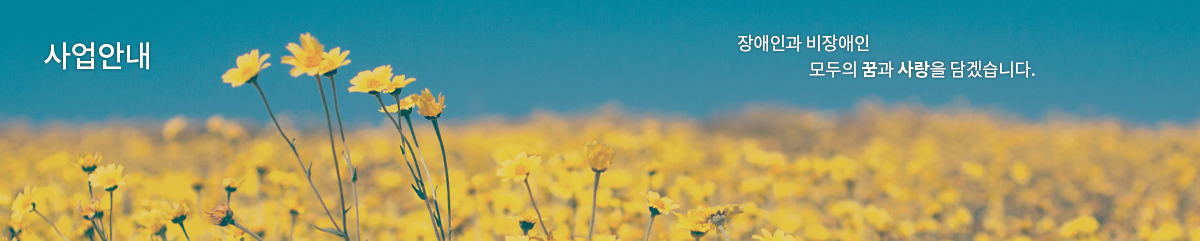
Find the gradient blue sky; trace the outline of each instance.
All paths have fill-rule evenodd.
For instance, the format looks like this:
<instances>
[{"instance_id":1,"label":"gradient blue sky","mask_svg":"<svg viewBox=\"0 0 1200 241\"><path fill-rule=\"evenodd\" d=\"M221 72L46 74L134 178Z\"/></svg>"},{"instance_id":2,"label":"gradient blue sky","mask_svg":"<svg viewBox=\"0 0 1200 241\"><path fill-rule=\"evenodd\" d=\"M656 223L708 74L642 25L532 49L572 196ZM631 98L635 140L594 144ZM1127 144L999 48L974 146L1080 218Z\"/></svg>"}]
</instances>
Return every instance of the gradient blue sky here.
<instances>
[{"instance_id":1,"label":"gradient blue sky","mask_svg":"<svg viewBox=\"0 0 1200 241\"><path fill-rule=\"evenodd\" d=\"M352 64L343 68L339 80L344 115L350 123L379 122L375 101L366 95L345 93L349 77L359 71L390 63L398 73L418 78L413 86L446 93L450 119L495 115L523 116L538 108L565 112L590 109L614 99L633 110L679 113L702 117L739 108L749 101L844 111L866 96L876 96L888 103L916 99L927 105L942 105L961 95L977 106L989 106L1037 119L1049 110L1117 117L1135 122L1194 121L1200 113L1200 83L1195 71L1200 69L1200 3L1193 1L1163 2L1119 1L1056 2L1037 1L953 2L905 2L785 1L778 2L530 1L524 3L409 1L378 3L343 1L264 3L249 1L200 3L169 1L115 3L8 3L0 16L9 34L0 39L3 73L0 83L0 118L23 116L35 120L89 121L116 117L162 119L181 114L196 118L217 114L266 120L256 93L250 87L230 88L219 76L234 65L236 56L257 48L272 55L273 66L262 73L261 82L278 111L304 115L321 111L313 78L287 76L289 66L278 63L287 42L296 42L300 33L311 32L330 48L340 46L351 51ZM919 60L975 60L1029 60L1037 77L1029 79L827 79L807 76L810 61ZM118 71L61 69L57 64L44 64L49 44L64 42L152 42L150 71L128 66ZM871 52L849 53L744 53L737 50L737 36L749 34L870 34Z\"/></svg>"}]
</instances>

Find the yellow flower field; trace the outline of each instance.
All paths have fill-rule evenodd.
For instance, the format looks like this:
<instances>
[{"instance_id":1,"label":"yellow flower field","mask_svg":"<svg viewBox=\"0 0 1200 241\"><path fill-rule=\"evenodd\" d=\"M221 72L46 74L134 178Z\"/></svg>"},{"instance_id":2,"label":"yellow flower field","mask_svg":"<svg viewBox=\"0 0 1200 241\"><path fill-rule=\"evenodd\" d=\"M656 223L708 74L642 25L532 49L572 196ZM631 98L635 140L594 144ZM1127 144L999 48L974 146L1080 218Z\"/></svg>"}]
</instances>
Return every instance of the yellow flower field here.
<instances>
[{"instance_id":1,"label":"yellow flower field","mask_svg":"<svg viewBox=\"0 0 1200 241\"><path fill-rule=\"evenodd\" d=\"M646 193L650 190L672 199L680 208L661 212L650 235L652 240L693 240L686 221L699 206L741 205L742 213L729 217L726 227L732 240L751 240L753 235L765 236L762 229L799 240L1065 240L1074 238L1112 240L1181 240L1200 237L1200 217L1194 197L1198 130L1195 126L1127 127L1113 121L1052 120L1035 124L967 110L935 112L905 106L885 108L869 104L855 112L836 115L791 110L751 110L710 121L632 116L611 112L567 117L540 113L519 121L478 121L449 124L444 133L452 183L454 238L465 240L510 240L522 234L521 220L537 220L524 186L496 175L501 163L524 151L542 157L528 179L548 229L558 235L579 238L587 236L594 173L586 159L586 143L599 139L615 148L615 157L598 186L596 236L615 235L618 240L643 240L650 215ZM331 226L286 146L269 124L235 122L211 116L207 121L174 119L161 126L102 123L74 127L6 125L0 140L0 167L8 173L0 177L0 205L19 207L26 186L36 187L38 209L72 240L83 240L90 229L81 205L89 208L86 174L80 169L78 153L103 153L98 165L123 165L126 183L115 190L114 234L122 239L144 239L165 225L168 240L183 240L183 232L169 220L145 223L137 218L152 215L169 216L175 205L191 208L184 223L193 239L218 240L241 232L207 223L204 212L226 202L223 178L245 179L228 202L242 223L267 240L335 240L339 237L312 228ZM411 189L412 180L399 149L400 139L387 126L347 131L347 143L357 166L362 240L436 240L424 203ZM314 163L313 180L324 193L337 189L324 129L299 130L283 127L295 135L299 155ZM21 240L58 240L51 227L34 213L7 222L8 232L19 231ZM416 125L419 143L434 143L437 138L429 125ZM723 240L717 230L708 230L702 240ZM441 159L439 151L424 151L425 160ZM109 199L100 197L97 208L108 211ZM530 226L529 236L542 236L540 227ZM442 176L434 174L431 183L442 183ZM430 165L434 173L441 172L441 165ZM326 194L327 205L339 202Z\"/></svg>"},{"instance_id":2,"label":"yellow flower field","mask_svg":"<svg viewBox=\"0 0 1200 241\"><path fill-rule=\"evenodd\" d=\"M236 121L218 116L188 119L181 116L158 124L108 122L79 125L30 125L10 121L0 127L0 205L8 206L3 238L19 240L693 240L1200 240L1200 209L1195 178L1200 159L1200 127L1165 124L1146 128L1106 119L1095 120L1051 117L1044 121L1028 121L968 108L933 110L907 105L889 106L868 102L851 112L833 113L783 108L754 107L704 120L632 114L606 109L589 114L567 116L544 113L513 119L439 120L444 113L454 113L444 96L426 89L400 94L405 87L422 83L413 77L394 74L391 66L353 67L360 72L342 70L350 85L337 87L337 70L350 68L349 52L338 47L328 51L315 37L304 33L279 63L292 66L291 77L316 79L326 115L324 126L298 127L269 108L271 87L289 76L258 76L259 71L270 66L270 54L253 50L241 56L221 78L240 94L262 96L265 122ZM373 127L343 128L342 112L379 112L380 123ZM379 106L339 106L338 98L372 98Z\"/></svg>"}]
</instances>

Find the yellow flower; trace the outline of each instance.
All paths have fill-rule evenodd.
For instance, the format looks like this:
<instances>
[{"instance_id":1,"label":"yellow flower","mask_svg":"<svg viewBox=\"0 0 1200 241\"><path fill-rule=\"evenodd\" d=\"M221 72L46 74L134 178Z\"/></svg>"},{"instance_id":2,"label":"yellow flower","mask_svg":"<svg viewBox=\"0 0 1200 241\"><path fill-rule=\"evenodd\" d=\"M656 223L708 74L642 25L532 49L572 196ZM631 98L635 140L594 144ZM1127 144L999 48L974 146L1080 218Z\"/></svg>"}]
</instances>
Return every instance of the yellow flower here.
<instances>
[{"instance_id":1,"label":"yellow flower","mask_svg":"<svg viewBox=\"0 0 1200 241\"><path fill-rule=\"evenodd\" d=\"M1089 215L1083 215L1062 224L1060 231L1060 234L1064 237L1070 238L1093 233L1098 229L1099 225L1096 219Z\"/></svg>"},{"instance_id":2,"label":"yellow flower","mask_svg":"<svg viewBox=\"0 0 1200 241\"><path fill-rule=\"evenodd\" d=\"M23 221L22 223L23 216L18 216L14 215L14 217L7 223L9 228L12 233L20 233L23 229ZM18 241L18 239L14 238L13 237L12 241Z\"/></svg>"},{"instance_id":3,"label":"yellow flower","mask_svg":"<svg viewBox=\"0 0 1200 241\"><path fill-rule=\"evenodd\" d=\"M400 100L399 104L394 104L389 106L388 105L386 109L388 113L395 113L399 111L411 110L415 105L414 99L416 98L415 95L416 94L403 98ZM379 112L384 112L384 109L380 108Z\"/></svg>"},{"instance_id":4,"label":"yellow flower","mask_svg":"<svg viewBox=\"0 0 1200 241\"><path fill-rule=\"evenodd\" d=\"M532 229L534 228L539 221L537 214L526 214L519 216L511 216L508 218L512 219L517 220L520 227L524 233L528 233Z\"/></svg>"},{"instance_id":5,"label":"yellow flower","mask_svg":"<svg viewBox=\"0 0 1200 241\"><path fill-rule=\"evenodd\" d=\"M241 178L226 178L222 180L222 184L227 192L234 192L244 183L245 179Z\"/></svg>"},{"instance_id":6,"label":"yellow flower","mask_svg":"<svg viewBox=\"0 0 1200 241\"><path fill-rule=\"evenodd\" d=\"M225 204L220 204L209 211L205 212L208 216L210 222L215 225L222 226L226 226L232 223L234 214L232 210Z\"/></svg>"},{"instance_id":7,"label":"yellow flower","mask_svg":"<svg viewBox=\"0 0 1200 241\"><path fill-rule=\"evenodd\" d=\"M525 181L529 174L540 169L541 157L537 155L529 155L525 152L521 152L516 155L514 159L509 159L501 163L502 167L496 171L497 176L502 177L502 181L506 181L510 180L517 181Z\"/></svg>"},{"instance_id":8,"label":"yellow flower","mask_svg":"<svg viewBox=\"0 0 1200 241\"><path fill-rule=\"evenodd\" d=\"M125 176L122 174L124 167L116 164L111 164L99 167L95 172L90 175L88 180L95 187L104 189L106 191L111 192L117 189L121 185L125 185Z\"/></svg>"},{"instance_id":9,"label":"yellow flower","mask_svg":"<svg viewBox=\"0 0 1200 241\"><path fill-rule=\"evenodd\" d=\"M730 205L725 205L718 209L712 215L709 219L710 222L716 225L723 225L725 221L726 221L733 216L744 212L744 209L740 205L736 204L732 204Z\"/></svg>"},{"instance_id":10,"label":"yellow flower","mask_svg":"<svg viewBox=\"0 0 1200 241\"><path fill-rule=\"evenodd\" d=\"M586 148L587 158L593 171L598 172L604 172L610 167L616 151L608 145L594 141L587 143Z\"/></svg>"},{"instance_id":11,"label":"yellow flower","mask_svg":"<svg viewBox=\"0 0 1200 241\"><path fill-rule=\"evenodd\" d=\"M357 92L368 93L374 95L385 91L393 77L392 69L390 65L384 65L371 70L365 70L358 73L359 74L349 81L353 85L347 89L350 92Z\"/></svg>"},{"instance_id":12,"label":"yellow flower","mask_svg":"<svg viewBox=\"0 0 1200 241\"><path fill-rule=\"evenodd\" d=\"M289 72L293 77L297 77L302 74L306 74L310 76L315 76L320 72L325 53L323 45L314 37L309 33L300 34L300 44L293 43L289 43L286 47L294 56L284 56L280 62L295 66Z\"/></svg>"},{"instance_id":13,"label":"yellow flower","mask_svg":"<svg viewBox=\"0 0 1200 241\"><path fill-rule=\"evenodd\" d=\"M23 192L19 194L12 202L11 208L12 214L13 219L18 219L18 216L22 215L29 212L33 212L40 198L37 194L37 187L26 186Z\"/></svg>"},{"instance_id":14,"label":"yellow flower","mask_svg":"<svg viewBox=\"0 0 1200 241\"><path fill-rule=\"evenodd\" d=\"M436 97L426 88L421 93L415 102L419 109L418 113L424 116L428 119L439 118L445 108L444 101L444 97L439 93Z\"/></svg>"},{"instance_id":15,"label":"yellow flower","mask_svg":"<svg viewBox=\"0 0 1200 241\"><path fill-rule=\"evenodd\" d=\"M174 203L171 210L168 214L171 222L177 224L181 223L187 219L187 216L190 211L186 204L178 203Z\"/></svg>"},{"instance_id":16,"label":"yellow flower","mask_svg":"<svg viewBox=\"0 0 1200 241\"><path fill-rule=\"evenodd\" d=\"M241 55L236 59L237 67L229 69L226 73L222 75L223 82L231 84L233 88L240 86L248 82L256 80L261 70L269 67L271 64L265 61L270 57L270 54L259 55L259 50L255 49L249 53Z\"/></svg>"},{"instance_id":17,"label":"yellow flower","mask_svg":"<svg viewBox=\"0 0 1200 241\"><path fill-rule=\"evenodd\" d=\"M751 238L753 239L763 241L796 241L795 237L791 235L784 234L783 230L776 230L774 234L765 229L761 229L763 236L755 235Z\"/></svg>"},{"instance_id":18,"label":"yellow flower","mask_svg":"<svg viewBox=\"0 0 1200 241\"><path fill-rule=\"evenodd\" d=\"M406 87L410 83L411 83L417 80L414 78L408 78L404 75L399 75L401 76L394 77L391 82L388 83L385 90L392 95L400 95L402 88Z\"/></svg>"},{"instance_id":19,"label":"yellow flower","mask_svg":"<svg viewBox=\"0 0 1200 241\"><path fill-rule=\"evenodd\" d=\"M77 163L85 173L90 174L94 171L101 160L101 155L98 151L94 154L82 154L80 157L79 155Z\"/></svg>"},{"instance_id":20,"label":"yellow flower","mask_svg":"<svg viewBox=\"0 0 1200 241\"><path fill-rule=\"evenodd\" d=\"M132 218L139 227L139 232L147 233L156 235L166 231L166 222L163 220L161 211L157 210L150 210L137 213Z\"/></svg>"},{"instance_id":21,"label":"yellow flower","mask_svg":"<svg viewBox=\"0 0 1200 241\"><path fill-rule=\"evenodd\" d=\"M351 62L350 60L346 59L351 51L341 51L340 47L336 47L331 50L323 54L323 59L320 65L319 70L320 74L328 76L336 74L338 69L343 66L350 64Z\"/></svg>"},{"instance_id":22,"label":"yellow flower","mask_svg":"<svg viewBox=\"0 0 1200 241\"><path fill-rule=\"evenodd\" d=\"M653 191L649 191L643 196L646 196L648 206L653 217L660 214L672 214L674 209L679 208L680 205L674 203L673 200L667 197L663 197L658 193Z\"/></svg>"},{"instance_id":23,"label":"yellow flower","mask_svg":"<svg viewBox=\"0 0 1200 241\"><path fill-rule=\"evenodd\" d=\"M689 231L692 237L698 239L702 237L714 227L709 221L709 217L711 214L711 210L702 206L701 206L687 212L686 216L676 216L679 217L675 227Z\"/></svg>"},{"instance_id":24,"label":"yellow flower","mask_svg":"<svg viewBox=\"0 0 1200 241\"><path fill-rule=\"evenodd\" d=\"M79 204L76 209L84 219L89 220L97 218L103 218L105 211L104 206L102 206L100 200L96 199L92 199L86 204Z\"/></svg>"}]
</instances>

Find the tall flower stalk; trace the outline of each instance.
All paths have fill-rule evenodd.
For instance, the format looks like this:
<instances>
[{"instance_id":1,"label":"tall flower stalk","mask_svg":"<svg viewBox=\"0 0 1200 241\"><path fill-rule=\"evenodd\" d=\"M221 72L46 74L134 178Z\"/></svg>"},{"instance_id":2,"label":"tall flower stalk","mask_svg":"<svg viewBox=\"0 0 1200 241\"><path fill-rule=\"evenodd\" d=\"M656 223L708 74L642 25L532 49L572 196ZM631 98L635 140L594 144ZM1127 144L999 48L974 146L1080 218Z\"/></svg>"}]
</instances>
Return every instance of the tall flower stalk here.
<instances>
[{"instance_id":1,"label":"tall flower stalk","mask_svg":"<svg viewBox=\"0 0 1200 241\"><path fill-rule=\"evenodd\" d=\"M673 200L667 197L663 197L658 193L653 191L649 191L643 195L647 198L647 205L650 212L649 222L646 229L645 241L649 241L651 236L655 217L661 215L667 214L667 215L675 213L671 210L678 208L679 204L675 204Z\"/></svg>"},{"instance_id":2,"label":"tall flower stalk","mask_svg":"<svg viewBox=\"0 0 1200 241\"><path fill-rule=\"evenodd\" d=\"M340 229L343 234L348 234L346 214L347 210L345 205L346 201L344 192L343 181L338 160L336 146L333 132L331 115L329 111L328 104L320 76L314 76L319 90L327 121L327 126L331 150L331 155L335 169L338 185L340 209L342 220L342 226ZM345 240L349 240L348 235L344 235Z\"/></svg>"},{"instance_id":3,"label":"tall flower stalk","mask_svg":"<svg viewBox=\"0 0 1200 241\"><path fill-rule=\"evenodd\" d=\"M387 116L401 137L401 151L409 156L405 156L405 161L418 185L413 185L412 188L419 198L425 201L427 210L430 215L438 240L447 240L447 234L443 225L439 206L437 202L435 191L431 195L431 191L436 189L424 177L432 177L427 164L424 160L419 148L410 143L404 133L401 125L391 113L400 112L409 112L415 106L411 100L407 102L401 101L398 97L404 86L416 80L412 78L407 78L403 75L395 76L390 65L384 65L371 70L360 71L357 76L351 79L352 86L348 88L348 92L360 92L369 94L375 97L380 107L380 111ZM397 98L397 105L387 106L382 99L384 92ZM408 157L419 164L414 168ZM414 133L414 143L416 137Z\"/></svg>"},{"instance_id":4,"label":"tall flower stalk","mask_svg":"<svg viewBox=\"0 0 1200 241\"><path fill-rule=\"evenodd\" d=\"M322 74L327 74L350 62L344 59L350 52L342 53L339 47L330 52L324 52L324 46L317 39L310 34L306 33L300 36L300 44L290 43L286 47L293 56L283 56L281 62L294 66L289 72L294 78L303 75L313 76L317 85L326 119L332 159L338 187L339 195L340 212L342 219L340 228L334 221L336 235L341 236L345 241L349 241L346 203L344 183L338 160L338 154L333 133L332 120L321 77Z\"/></svg>"},{"instance_id":5,"label":"tall flower stalk","mask_svg":"<svg viewBox=\"0 0 1200 241\"><path fill-rule=\"evenodd\" d=\"M312 179L311 164L305 165L299 154L293 139L289 138L283 130L276 117L275 117L267 99L260 85L257 81L260 70L265 69L271 65L265 61L270 57L270 54L259 55L259 51L256 48L249 53L239 56L237 61L238 67L228 70L222 77L224 83L229 83L233 87L238 87L247 83L251 84L259 94L270 117L280 135L289 145L300 168L304 173L309 184L325 212L333 225L337 228L338 224L333 216ZM292 49L294 44L290 44L288 49Z\"/></svg>"},{"instance_id":6,"label":"tall flower stalk","mask_svg":"<svg viewBox=\"0 0 1200 241\"><path fill-rule=\"evenodd\" d=\"M351 187L353 202L352 206L355 210L356 220L356 231L355 233L356 239L361 240L361 226L360 222L357 189L357 167L353 163L344 132L344 127L340 113L340 107L337 95L337 91L336 82L334 78L340 67L347 65L352 61L347 59L349 51L342 51L340 47L336 47L322 55L322 59L318 72L329 80L334 106L334 111L338 125L338 130L343 148L343 157L351 174ZM343 225L346 232L348 232L348 223L346 223L344 218ZM343 210L341 215L345 216L348 210Z\"/></svg>"},{"instance_id":7,"label":"tall flower stalk","mask_svg":"<svg viewBox=\"0 0 1200 241\"><path fill-rule=\"evenodd\" d=\"M70 241L66 236L61 233L55 224L46 217L39 211L36 208L41 199L37 192L37 188L35 187L26 186L23 191L12 201L12 215L14 220L19 220L28 213L34 213L43 219L46 223L50 225L53 229L63 240ZM13 234L15 240L16 233Z\"/></svg>"},{"instance_id":8,"label":"tall flower stalk","mask_svg":"<svg viewBox=\"0 0 1200 241\"><path fill-rule=\"evenodd\" d=\"M343 123L340 115L340 111L336 89L337 89L334 77L337 72L335 69L323 75L328 78L331 86L331 92L334 104L334 111L338 125L339 134L343 145L343 158L346 162L347 167L350 168L351 175L351 184L353 208L355 212L356 236L356 240L361 240L361 232L360 215L358 201L357 182L358 178L357 167L353 163L348 145L346 143ZM339 50L336 48L329 53L335 53ZM328 54L326 61L330 61ZM347 55L349 51L345 51ZM344 60L344 55L342 57Z\"/></svg>"},{"instance_id":9,"label":"tall flower stalk","mask_svg":"<svg viewBox=\"0 0 1200 241\"><path fill-rule=\"evenodd\" d=\"M522 181L526 187L533 207L538 216L538 220L545 220L541 214L539 209L536 203L536 199L532 192L532 188L528 181L530 174L540 169L541 157L536 155L529 155L525 152L520 152L513 159L509 159L501 163L501 168L495 173L505 181L511 180L516 181ZM544 222L538 222L542 228L546 237L552 237Z\"/></svg>"},{"instance_id":10,"label":"tall flower stalk","mask_svg":"<svg viewBox=\"0 0 1200 241\"><path fill-rule=\"evenodd\" d=\"M587 143L586 151L589 164L595 175L593 190L592 209L591 219L589 225L588 240L592 239L596 217L597 197L601 175L604 172L610 167L616 151L607 145L594 141Z\"/></svg>"},{"instance_id":11,"label":"tall flower stalk","mask_svg":"<svg viewBox=\"0 0 1200 241\"><path fill-rule=\"evenodd\" d=\"M435 98L429 90L425 89L415 102L419 109L419 113L427 119L431 121L438 139L443 161L444 171L444 176L446 184L447 210L446 225L451 232L453 231L452 222L452 204L449 172L449 168L447 158L446 151L438 120L445 107L444 102L444 97L440 94ZM452 233L446 233L447 240L451 240ZM411 122L406 114L405 118L410 124L410 131L412 131ZM414 133L414 140L416 138Z\"/></svg>"},{"instance_id":12,"label":"tall flower stalk","mask_svg":"<svg viewBox=\"0 0 1200 241\"><path fill-rule=\"evenodd\" d=\"M89 177L89 182L95 186L108 192L110 200L109 215L109 233L108 237L111 239L116 239L113 235L113 223L116 212L113 208L114 206L114 191L121 185L125 185L125 176L122 174L125 167L115 164L108 164L110 165L98 167Z\"/></svg>"}]
</instances>

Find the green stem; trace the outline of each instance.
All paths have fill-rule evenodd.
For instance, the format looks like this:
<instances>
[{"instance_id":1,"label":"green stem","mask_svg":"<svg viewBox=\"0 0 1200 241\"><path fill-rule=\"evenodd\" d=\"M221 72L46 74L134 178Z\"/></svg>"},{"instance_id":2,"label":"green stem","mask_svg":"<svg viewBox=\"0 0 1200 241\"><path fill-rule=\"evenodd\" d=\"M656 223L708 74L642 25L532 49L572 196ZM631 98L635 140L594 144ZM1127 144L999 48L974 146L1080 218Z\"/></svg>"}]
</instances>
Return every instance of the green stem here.
<instances>
[{"instance_id":1,"label":"green stem","mask_svg":"<svg viewBox=\"0 0 1200 241\"><path fill-rule=\"evenodd\" d=\"M444 239L439 216L441 211L435 213L433 205L429 203L432 199L436 203L436 195L428 195L429 188L427 183L425 182L421 173L421 169L425 167L425 176L430 176L427 166L422 158L414 173L414 180L420 184L419 192L424 193L426 197L422 200L426 202L427 210L430 214L432 226L437 230L435 233L439 241ZM413 147L406 137L399 122L387 111L386 106L383 102L381 96L374 94L385 115L389 117L392 122L401 136L402 142L401 149L403 153L407 145L408 154L412 156L413 161L418 161L418 153L412 151ZM416 140L415 133L414 135L414 143ZM408 163L407 156L406 157L406 163ZM410 166L410 172L413 172L411 168Z\"/></svg>"},{"instance_id":2,"label":"green stem","mask_svg":"<svg viewBox=\"0 0 1200 241\"><path fill-rule=\"evenodd\" d=\"M227 191L227 206L231 208L231 196L232 192Z\"/></svg>"},{"instance_id":3,"label":"green stem","mask_svg":"<svg viewBox=\"0 0 1200 241\"><path fill-rule=\"evenodd\" d=\"M589 226L588 239L589 241L592 239L594 227L596 216L596 209L597 205L596 205L598 190L598 186L602 172L596 170L595 175L594 186L593 190L592 209L591 220Z\"/></svg>"},{"instance_id":4,"label":"green stem","mask_svg":"<svg viewBox=\"0 0 1200 241\"><path fill-rule=\"evenodd\" d=\"M181 222L180 221L179 225L182 231L185 236L185 238L189 241L190 241L190 237L189 237L185 227L183 223Z\"/></svg>"},{"instance_id":5,"label":"green stem","mask_svg":"<svg viewBox=\"0 0 1200 241\"><path fill-rule=\"evenodd\" d=\"M338 128L341 140L343 145L344 157L348 167L351 168L353 177L352 178L351 187L353 194L353 208L355 209L356 219L356 239L361 241L361 226L360 224L358 198L356 185L357 177L357 170L351 159L348 146L346 143L343 124L340 114L339 102L338 102L336 82L333 74L325 76L328 78L331 85L331 92L333 99L335 116L338 124Z\"/></svg>"},{"instance_id":6,"label":"green stem","mask_svg":"<svg viewBox=\"0 0 1200 241\"><path fill-rule=\"evenodd\" d=\"M54 230L63 240L70 241L66 236L62 234L53 222L52 222L35 208L35 209L32 210L36 213L51 226Z\"/></svg>"},{"instance_id":7,"label":"green stem","mask_svg":"<svg viewBox=\"0 0 1200 241\"><path fill-rule=\"evenodd\" d=\"M262 99L268 113L281 136L289 145L293 151L293 153L301 169L304 173L314 193L317 197L317 199L321 204L334 227L338 225L336 221L333 217L327 206L311 178L311 170L305 166L292 139L288 138L273 113L266 98L264 93L256 80L250 82L256 89Z\"/></svg>"},{"instance_id":8,"label":"green stem","mask_svg":"<svg viewBox=\"0 0 1200 241\"><path fill-rule=\"evenodd\" d=\"M289 241L294 240L294 231L296 220L297 215L293 215L295 214L291 215L291 225L289 231L288 239Z\"/></svg>"},{"instance_id":9,"label":"green stem","mask_svg":"<svg viewBox=\"0 0 1200 241\"><path fill-rule=\"evenodd\" d=\"M109 221L109 235L108 237L115 240L114 233L113 225L114 223L114 217L116 213L115 209L114 208L114 196L113 191L109 191L110 197Z\"/></svg>"},{"instance_id":10,"label":"green stem","mask_svg":"<svg viewBox=\"0 0 1200 241\"><path fill-rule=\"evenodd\" d=\"M94 232L94 233L99 234L96 236L100 236L101 240L103 241L107 241L106 234L102 227L102 225L98 225L96 220L92 220L88 219L92 225Z\"/></svg>"},{"instance_id":11,"label":"green stem","mask_svg":"<svg viewBox=\"0 0 1200 241\"><path fill-rule=\"evenodd\" d=\"M532 193L532 189L529 183L528 174L526 174L526 178L523 183L526 185L529 196L536 213L537 213L539 222L538 223L542 228L548 240L551 236L549 232L544 223L542 216L538 207L537 206L536 201Z\"/></svg>"},{"instance_id":12,"label":"green stem","mask_svg":"<svg viewBox=\"0 0 1200 241\"><path fill-rule=\"evenodd\" d=\"M443 159L445 182L446 182L447 210L446 226L448 230L446 234L447 240L452 240L452 233L453 229L452 224L452 208L450 178L448 173L449 169L445 147L437 118L432 118L431 121L438 139Z\"/></svg>"},{"instance_id":13,"label":"green stem","mask_svg":"<svg viewBox=\"0 0 1200 241\"><path fill-rule=\"evenodd\" d=\"M651 236L653 226L655 215L652 214L649 219L649 223L646 230L646 233L644 241L649 241Z\"/></svg>"},{"instance_id":14,"label":"green stem","mask_svg":"<svg viewBox=\"0 0 1200 241\"><path fill-rule=\"evenodd\" d=\"M346 214L344 188L337 156L336 146L332 126L332 120L323 88L320 76L314 76L316 80L327 120L327 126L331 150L331 154L335 169L339 190L340 209L342 220L342 225L341 230L344 235L344 240L349 241L347 226L347 221Z\"/></svg>"},{"instance_id":15,"label":"green stem","mask_svg":"<svg viewBox=\"0 0 1200 241\"><path fill-rule=\"evenodd\" d=\"M259 241L263 241L263 238L262 238L252 231L245 227L235 220L231 224L237 228L248 234L254 238Z\"/></svg>"},{"instance_id":16,"label":"green stem","mask_svg":"<svg viewBox=\"0 0 1200 241\"><path fill-rule=\"evenodd\" d=\"M407 115L403 115L407 123L410 130L410 132L414 137L413 144L417 147L419 148L419 143L416 139L416 137L412 124L411 120L409 117L410 114L411 116L411 112ZM394 98L397 103L398 107L401 100L401 98L397 95L393 95ZM398 115L400 114L398 109Z\"/></svg>"}]
</instances>

